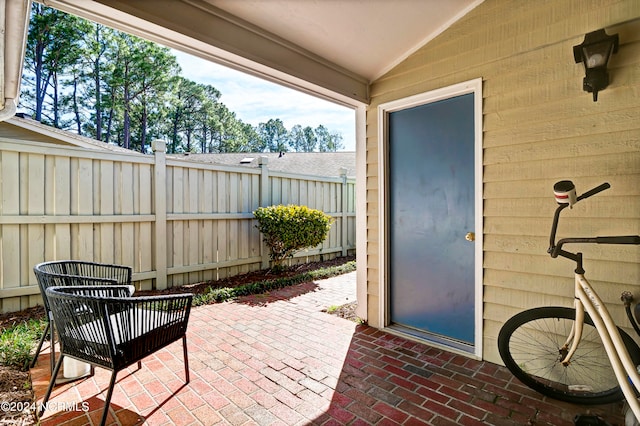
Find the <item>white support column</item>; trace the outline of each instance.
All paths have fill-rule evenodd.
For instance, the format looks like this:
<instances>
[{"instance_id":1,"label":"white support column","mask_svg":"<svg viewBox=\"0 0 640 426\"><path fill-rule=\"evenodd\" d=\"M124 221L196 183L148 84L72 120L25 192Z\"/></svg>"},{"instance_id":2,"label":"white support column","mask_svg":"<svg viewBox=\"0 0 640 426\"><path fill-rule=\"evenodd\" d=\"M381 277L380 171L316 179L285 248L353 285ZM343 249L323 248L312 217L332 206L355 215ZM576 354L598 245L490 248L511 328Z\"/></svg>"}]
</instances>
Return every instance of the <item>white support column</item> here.
<instances>
[{"instance_id":1,"label":"white support column","mask_svg":"<svg viewBox=\"0 0 640 426\"><path fill-rule=\"evenodd\" d=\"M356 109L356 219L356 232L357 294L358 305L357 308L357 315L361 318L371 322L372 318L368 318L369 311L368 306L368 297L369 273L368 269L367 214L367 149L366 126L366 106L362 105ZM381 246L379 250L384 250Z\"/></svg>"},{"instance_id":2,"label":"white support column","mask_svg":"<svg viewBox=\"0 0 640 426\"><path fill-rule=\"evenodd\" d=\"M19 101L21 81L29 23L31 7L31 0L2 0L0 4L0 35L3 53L0 58L0 69L4 72L0 73L0 121L4 121L14 116Z\"/></svg>"}]
</instances>

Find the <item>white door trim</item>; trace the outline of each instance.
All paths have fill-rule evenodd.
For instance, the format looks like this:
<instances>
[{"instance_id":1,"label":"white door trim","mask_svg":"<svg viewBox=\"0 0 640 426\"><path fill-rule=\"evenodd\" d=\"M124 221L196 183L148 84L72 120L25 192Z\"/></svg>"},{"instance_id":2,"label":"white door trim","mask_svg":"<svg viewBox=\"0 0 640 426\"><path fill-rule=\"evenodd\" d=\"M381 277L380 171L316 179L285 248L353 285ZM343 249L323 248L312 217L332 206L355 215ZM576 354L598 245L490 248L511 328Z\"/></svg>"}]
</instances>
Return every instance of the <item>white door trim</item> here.
<instances>
[{"instance_id":1,"label":"white door trim","mask_svg":"<svg viewBox=\"0 0 640 426\"><path fill-rule=\"evenodd\" d=\"M389 305L388 294L389 290L388 215L388 118L390 113L443 100L449 98L470 93L474 93L474 128L475 138L474 145L475 169L474 173L475 185L475 287L475 334L474 357L481 359L483 351L483 211L482 156L482 79L478 78L465 82L381 104L378 107L378 138L379 144L378 155L379 221L378 225L380 254L379 283L378 293L379 297L379 314L378 323L382 329L389 325ZM458 351L453 348L429 342L430 345L439 346L447 350L461 353L469 357L470 353Z\"/></svg>"}]
</instances>

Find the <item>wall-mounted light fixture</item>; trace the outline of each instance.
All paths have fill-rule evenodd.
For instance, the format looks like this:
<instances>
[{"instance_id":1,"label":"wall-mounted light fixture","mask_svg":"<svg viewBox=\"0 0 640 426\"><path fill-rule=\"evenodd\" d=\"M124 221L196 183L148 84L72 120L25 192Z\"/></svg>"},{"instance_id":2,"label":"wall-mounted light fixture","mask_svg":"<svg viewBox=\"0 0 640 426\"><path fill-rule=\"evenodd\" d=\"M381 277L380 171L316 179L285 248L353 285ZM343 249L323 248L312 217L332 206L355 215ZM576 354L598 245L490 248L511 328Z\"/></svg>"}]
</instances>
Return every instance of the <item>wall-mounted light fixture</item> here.
<instances>
[{"instance_id":1,"label":"wall-mounted light fixture","mask_svg":"<svg viewBox=\"0 0 640 426\"><path fill-rule=\"evenodd\" d=\"M589 92L593 92L593 102L597 101L598 92L608 86L609 80L607 69L608 62L612 54L617 52L619 41L618 34L608 36L603 28L602 29L586 34L583 42L579 45L573 47L574 56L576 63L583 62L586 74L583 80L583 90Z\"/></svg>"}]
</instances>

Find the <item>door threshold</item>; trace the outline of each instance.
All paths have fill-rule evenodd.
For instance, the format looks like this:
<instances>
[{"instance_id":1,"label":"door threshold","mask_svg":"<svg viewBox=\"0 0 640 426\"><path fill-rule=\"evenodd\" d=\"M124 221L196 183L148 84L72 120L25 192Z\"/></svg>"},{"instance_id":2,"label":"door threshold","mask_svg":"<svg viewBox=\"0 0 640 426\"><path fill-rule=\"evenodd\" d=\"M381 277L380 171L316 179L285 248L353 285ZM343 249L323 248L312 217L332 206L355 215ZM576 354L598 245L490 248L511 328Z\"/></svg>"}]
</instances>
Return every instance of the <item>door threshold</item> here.
<instances>
[{"instance_id":1,"label":"door threshold","mask_svg":"<svg viewBox=\"0 0 640 426\"><path fill-rule=\"evenodd\" d=\"M385 331L423 343L451 352L478 359L477 355L475 353L475 346L468 343L449 338L422 330L398 324L392 324L384 328Z\"/></svg>"}]
</instances>

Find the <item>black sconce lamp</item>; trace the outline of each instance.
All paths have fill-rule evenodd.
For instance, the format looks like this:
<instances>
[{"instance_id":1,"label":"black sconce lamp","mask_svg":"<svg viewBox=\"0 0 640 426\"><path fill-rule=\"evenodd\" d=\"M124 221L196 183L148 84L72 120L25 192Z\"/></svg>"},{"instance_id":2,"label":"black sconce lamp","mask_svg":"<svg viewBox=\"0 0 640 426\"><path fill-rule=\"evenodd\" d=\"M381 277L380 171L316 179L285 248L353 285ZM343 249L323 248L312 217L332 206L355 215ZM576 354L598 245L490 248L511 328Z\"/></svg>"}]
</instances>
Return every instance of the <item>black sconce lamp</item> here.
<instances>
[{"instance_id":1,"label":"black sconce lamp","mask_svg":"<svg viewBox=\"0 0 640 426\"><path fill-rule=\"evenodd\" d=\"M608 36L603 28L602 29L586 34L583 42L579 45L573 46L574 57L576 63L583 62L586 74L583 80L583 90L589 92L593 92L593 102L597 101L598 92L608 86L609 80L607 69L608 62L612 54L618 51L619 38L617 34Z\"/></svg>"}]
</instances>

